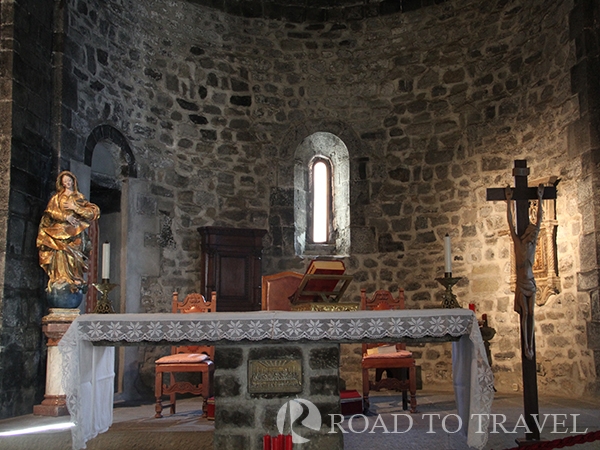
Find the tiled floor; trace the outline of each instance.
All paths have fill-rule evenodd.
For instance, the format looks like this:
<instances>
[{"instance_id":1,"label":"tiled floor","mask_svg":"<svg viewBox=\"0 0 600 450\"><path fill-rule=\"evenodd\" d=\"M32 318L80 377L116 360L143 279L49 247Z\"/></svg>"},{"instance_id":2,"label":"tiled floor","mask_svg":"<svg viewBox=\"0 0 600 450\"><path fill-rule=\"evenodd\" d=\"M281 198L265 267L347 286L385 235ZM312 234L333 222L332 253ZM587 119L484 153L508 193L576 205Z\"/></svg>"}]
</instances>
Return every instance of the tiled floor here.
<instances>
[{"instance_id":1,"label":"tiled floor","mask_svg":"<svg viewBox=\"0 0 600 450\"><path fill-rule=\"evenodd\" d=\"M345 450L396 449L409 450L414 449L459 450L468 448L464 437L457 433L452 433L457 429L456 412L453 393L434 393L421 390L418 394L418 413L411 415L412 425L407 432L409 419L397 414L403 414L400 395L380 393L372 398L372 415L368 417L368 423L362 418L357 417L350 422L348 417L343 424ZM193 399L178 400L178 413L171 417L167 413L163 419L153 419L154 408L153 404L118 406L114 410L114 423L109 431L88 442L88 450L157 449L202 450L212 449L212 433L215 423L200 417L201 400ZM589 432L600 430L600 400L540 398L540 415L548 415L548 419L542 431L542 438L549 441L576 435L572 431L581 432L587 428ZM48 424L63 424L69 421L70 417L53 418L29 415L0 421L0 450L68 450L71 446L70 431L49 431L10 437L2 436L5 431ZM496 430L491 427L486 450L503 450L516 447L516 438L524 438L524 428L518 428L511 434L522 413L522 397L518 395L497 394L494 401L492 413L498 414ZM579 450L600 449L600 440L592 443L580 444L570 447ZM554 416L550 414L562 414L567 416L556 416L558 425L554 433ZM395 434L393 413L397 415L397 424ZM381 419L377 422L377 414L381 414ZM576 416L575 430L572 424ZM506 420L500 426L504 416ZM301 450L301 445L294 446Z\"/></svg>"}]
</instances>

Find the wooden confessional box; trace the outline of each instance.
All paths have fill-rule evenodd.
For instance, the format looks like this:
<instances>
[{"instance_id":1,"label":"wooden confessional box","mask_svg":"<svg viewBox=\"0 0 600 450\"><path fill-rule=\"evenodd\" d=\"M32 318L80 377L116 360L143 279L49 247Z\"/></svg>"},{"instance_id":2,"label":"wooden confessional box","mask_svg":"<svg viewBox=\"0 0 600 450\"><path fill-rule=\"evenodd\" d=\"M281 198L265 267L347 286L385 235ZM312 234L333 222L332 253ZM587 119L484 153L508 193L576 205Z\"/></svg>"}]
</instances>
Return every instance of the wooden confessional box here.
<instances>
[{"instance_id":1,"label":"wooden confessional box","mask_svg":"<svg viewBox=\"0 0 600 450\"><path fill-rule=\"evenodd\" d=\"M215 290L217 294L217 311L253 311L261 309L262 246L262 239L267 230L214 227L202 227L198 229L201 237L201 274L202 278L201 291L206 298L210 298L210 293Z\"/></svg>"}]
</instances>

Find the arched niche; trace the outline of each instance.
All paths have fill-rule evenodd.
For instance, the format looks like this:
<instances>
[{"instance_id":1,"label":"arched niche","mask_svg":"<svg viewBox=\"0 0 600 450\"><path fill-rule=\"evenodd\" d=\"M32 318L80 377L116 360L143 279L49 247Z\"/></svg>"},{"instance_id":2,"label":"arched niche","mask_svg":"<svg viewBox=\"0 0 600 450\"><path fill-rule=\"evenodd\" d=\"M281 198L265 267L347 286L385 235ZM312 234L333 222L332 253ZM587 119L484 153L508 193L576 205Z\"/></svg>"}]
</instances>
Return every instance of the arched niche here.
<instances>
[{"instance_id":1,"label":"arched niche","mask_svg":"<svg viewBox=\"0 0 600 450\"><path fill-rule=\"evenodd\" d=\"M294 212L295 234L295 250L297 255L302 256L324 255L333 256L348 256L350 252L350 162L348 149L343 141L337 135L327 132L315 132L306 137L297 147L294 154ZM311 207L310 170L313 160L321 156L331 162L332 190L333 241L329 244L312 244L308 235L310 215L309 208Z\"/></svg>"},{"instance_id":2,"label":"arched niche","mask_svg":"<svg viewBox=\"0 0 600 450\"><path fill-rule=\"evenodd\" d=\"M99 222L99 230L97 267L102 267L102 243L107 242L111 243L110 264L110 281L121 286L122 271L121 265L120 250L123 246L122 238L127 218L123 216L122 211L126 211L127 196L122 191L129 178L136 176L135 160L128 142L120 131L109 125L100 125L91 132L86 141L84 159L84 163L91 168L90 179L90 201L98 205L101 211ZM114 289L109 296L116 312L126 312L125 304L121 304L120 299L126 297L121 289ZM92 305L88 305L88 311Z\"/></svg>"},{"instance_id":3,"label":"arched niche","mask_svg":"<svg viewBox=\"0 0 600 450\"><path fill-rule=\"evenodd\" d=\"M102 263L102 243L110 242L110 282L117 286L108 295L115 313L138 312L139 299L127 295L128 291L137 290L130 280L130 264L127 251L129 235L128 230L130 226L131 184L137 174L134 155L126 139L121 132L109 125L100 125L93 130L86 141L84 161L90 168L90 201L97 204L101 211L99 222L98 256L96 262L98 268L97 275L100 279ZM126 367L137 364L137 353L130 349L120 348L116 355L115 362L116 383L115 388L116 398L129 399L135 396L132 386L135 381L133 376L127 373ZM93 299L88 298L87 312L89 312L97 297Z\"/></svg>"}]
</instances>

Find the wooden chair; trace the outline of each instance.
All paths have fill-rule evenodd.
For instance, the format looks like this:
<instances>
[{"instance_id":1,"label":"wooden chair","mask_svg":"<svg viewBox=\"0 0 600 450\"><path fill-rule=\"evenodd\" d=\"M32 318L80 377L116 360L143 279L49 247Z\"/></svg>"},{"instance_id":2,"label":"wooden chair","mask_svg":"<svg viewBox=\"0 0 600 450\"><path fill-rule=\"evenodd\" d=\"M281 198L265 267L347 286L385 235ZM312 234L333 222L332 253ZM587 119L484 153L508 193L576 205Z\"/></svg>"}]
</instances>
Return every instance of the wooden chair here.
<instances>
[{"instance_id":1,"label":"wooden chair","mask_svg":"<svg viewBox=\"0 0 600 450\"><path fill-rule=\"evenodd\" d=\"M303 274L290 271L267 275L262 277L262 310L276 310L291 311L291 306L290 297L295 293L303 278Z\"/></svg>"},{"instance_id":2,"label":"wooden chair","mask_svg":"<svg viewBox=\"0 0 600 450\"><path fill-rule=\"evenodd\" d=\"M165 394L170 396L170 413L174 414L176 410L176 394L190 393L203 396L203 410L206 415L206 407L208 398L213 397L214 359L214 346L182 346L172 347L171 354L155 361L155 394L156 398L155 413L155 418L162 418L162 398ZM203 313L216 311L216 292L212 292L211 299L208 303L201 294L193 293L186 296L183 302L178 302L178 293L174 291L172 299L172 313ZM201 380L197 385L187 381L176 381L175 373L201 373ZM169 384L163 382L163 373L169 373Z\"/></svg>"},{"instance_id":3,"label":"wooden chair","mask_svg":"<svg viewBox=\"0 0 600 450\"><path fill-rule=\"evenodd\" d=\"M362 370L363 388L363 406L365 413L369 410L369 394L370 390L378 391L382 388L393 389L402 392L403 410L408 410L408 398L407 391L410 392L410 413L417 413L416 388L416 364L411 352L407 351L404 344L387 345L383 344L363 344ZM365 289L361 289L361 310L379 310L404 309L404 290L399 288L399 295L396 300L388 290L377 290L370 299L367 298ZM376 369L376 380L373 384L369 379L369 369ZM387 371L387 378L382 378L383 371Z\"/></svg>"}]
</instances>

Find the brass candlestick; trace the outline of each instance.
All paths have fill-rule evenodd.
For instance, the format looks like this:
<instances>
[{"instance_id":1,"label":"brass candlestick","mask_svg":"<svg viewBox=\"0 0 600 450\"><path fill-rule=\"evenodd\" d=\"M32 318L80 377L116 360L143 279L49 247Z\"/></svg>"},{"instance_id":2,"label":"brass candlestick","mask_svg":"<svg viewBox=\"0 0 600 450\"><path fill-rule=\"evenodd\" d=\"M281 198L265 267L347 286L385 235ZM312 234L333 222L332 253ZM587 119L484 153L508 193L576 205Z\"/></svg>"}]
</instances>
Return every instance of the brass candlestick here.
<instances>
[{"instance_id":1,"label":"brass candlestick","mask_svg":"<svg viewBox=\"0 0 600 450\"><path fill-rule=\"evenodd\" d=\"M98 301L93 312L93 313L98 314L106 314L115 312L110 301L108 297L109 292L113 289L119 285L110 283L108 279L103 278L101 283L93 283L93 286L101 293L101 297Z\"/></svg>"},{"instance_id":2,"label":"brass candlestick","mask_svg":"<svg viewBox=\"0 0 600 450\"><path fill-rule=\"evenodd\" d=\"M441 295L443 299L441 307L444 308L462 308L459 304L456 299L456 295L453 294L452 287L463 277L452 277L452 272L445 272L444 277L442 278L436 278L436 280L446 288L445 292Z\"/></svg>"}]
</instances>

